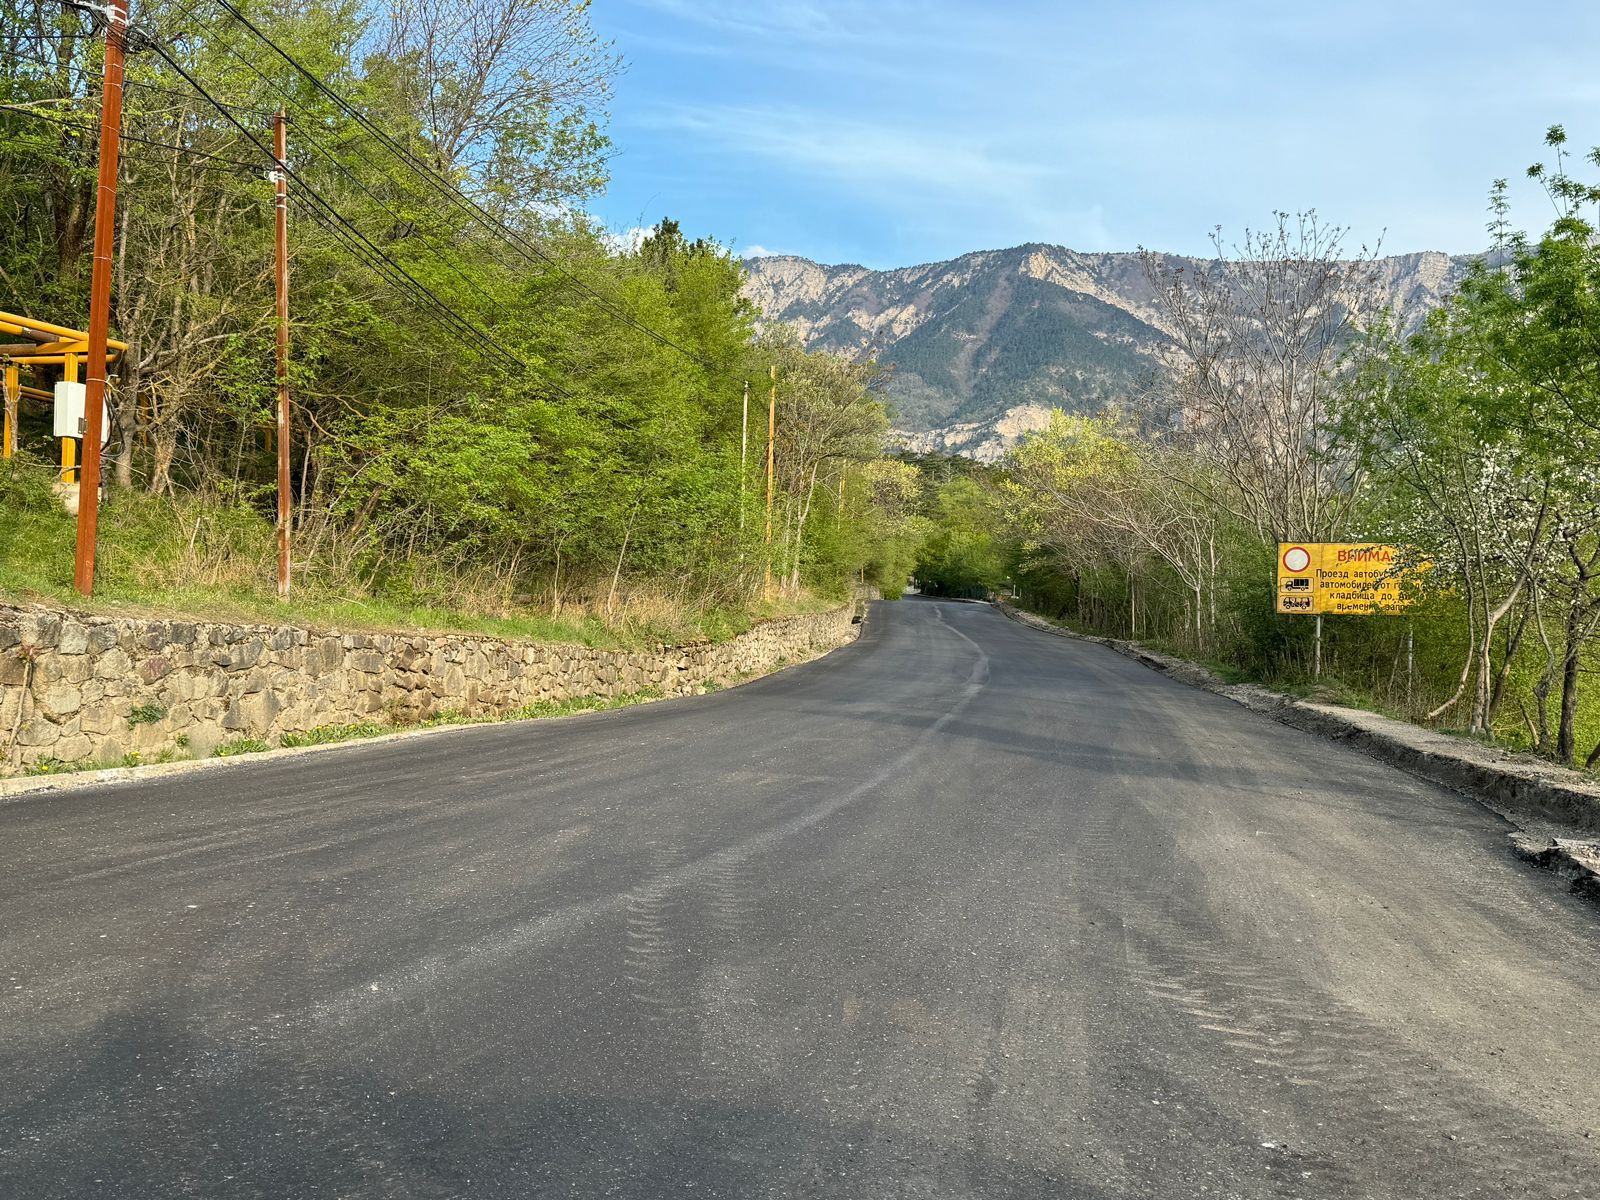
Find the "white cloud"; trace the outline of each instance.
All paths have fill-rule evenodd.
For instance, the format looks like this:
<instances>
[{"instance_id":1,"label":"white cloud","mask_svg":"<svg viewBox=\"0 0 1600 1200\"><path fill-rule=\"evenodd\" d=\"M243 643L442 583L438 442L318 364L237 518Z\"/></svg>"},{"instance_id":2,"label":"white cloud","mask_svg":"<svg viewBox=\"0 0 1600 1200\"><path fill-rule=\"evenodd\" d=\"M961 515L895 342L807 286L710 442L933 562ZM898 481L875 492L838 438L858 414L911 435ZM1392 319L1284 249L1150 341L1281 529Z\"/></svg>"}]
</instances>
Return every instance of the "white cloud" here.
<instances>
[{"instance_id":1,"label":"white cloud","mask_svg":"<svg viewBox=\"0 0 1600 1200\"><path fill-rule=\"evenodd\" d=\"M638 250L646 237L652 232L652 228L641 226L633 226L619 232L609 232L603 235L603 240L611 252L615 254L631 253Z\"/></svg>"}]
</instances>

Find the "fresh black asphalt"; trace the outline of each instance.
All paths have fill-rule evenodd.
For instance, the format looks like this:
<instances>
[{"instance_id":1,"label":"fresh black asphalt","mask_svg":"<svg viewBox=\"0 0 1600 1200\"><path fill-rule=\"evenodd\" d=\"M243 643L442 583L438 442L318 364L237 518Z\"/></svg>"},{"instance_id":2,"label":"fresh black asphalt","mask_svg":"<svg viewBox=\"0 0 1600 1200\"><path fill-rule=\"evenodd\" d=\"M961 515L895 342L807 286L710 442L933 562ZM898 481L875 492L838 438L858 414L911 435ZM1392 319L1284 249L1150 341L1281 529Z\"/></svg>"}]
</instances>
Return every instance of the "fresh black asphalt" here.
<instances>
[{"instance_id":1,"label":"fresh black asphalt","mask_svg":"<svg viewBox=\"0 0 1600 1200\"><path fill-rule=\"evenodd\" d=\"M563 720L495 726L19 799L0 809L0 1197L1250 1197L1595 1197L1600 1186L1600 913L1511 856L1499 821L1472 803L1085 644L1025 629L983 605L910 600L873 606L861 640L823 659L724 693Z\"/></svg>"}]
</instances>

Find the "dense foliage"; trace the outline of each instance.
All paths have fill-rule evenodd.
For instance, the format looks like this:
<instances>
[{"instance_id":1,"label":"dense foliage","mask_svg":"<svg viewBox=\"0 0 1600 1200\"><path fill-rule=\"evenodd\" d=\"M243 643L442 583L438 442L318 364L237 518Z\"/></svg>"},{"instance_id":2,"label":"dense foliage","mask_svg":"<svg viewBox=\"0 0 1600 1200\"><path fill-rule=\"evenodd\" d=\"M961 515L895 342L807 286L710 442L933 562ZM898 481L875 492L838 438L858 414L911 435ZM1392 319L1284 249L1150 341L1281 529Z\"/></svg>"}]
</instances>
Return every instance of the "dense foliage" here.
<instances>
[{"instance_id":1,"label":"dense foliage","mask_svg":"<svg viewBox=\"0 0 1600 1200\"><path fill-rule=\"evenodd\" d=\"M1001 511L1018 584L1027 603L1092 631L1160 642L1243 675L1309 686L1523 745L1566 762L1600 762L1600 706L1585 685L1597 667L1600 597L1600 233L1591 217L1600 189L1573 178L1561 128L1547 135L1555 164L1529 171L1545 183L1557 217L1538 238L1512 232L1504 182L1493 193L1495 245L1424 328L1407 332L1371 307L1370 256L1345 252L1340 230L1288 216L1203 273L1163 273L1152 259L1151 282L1178 351L1173 370L1138 402L1095 418L1056 414L1048 429L1023 441L985 492ZM1311 618L1274 616L1275 556L1280 541L1387 541L1407 548L1405 565L1428 562L1427 585L1407 615L1327 617L1319 679Z\"/></svg>"},{"instance_id":2,"label":"dense foliage","mask_svg":"<svg viewBox=\"0 0 1600 1200\"><path fill-rule=\"evenodd\" d=\"M876 368L803 352L780 328L758 335L739 263L714 241L686 239L673 221L623 243L582 215L608 174L604 112L619 62L588 26L586 0L268 0L239 9L224 0L152 0L134 10L120 188L112 332L132 344L113 385L106 531L113 544L139 493L164 498L174 514L228 509L264 521L275 505L270 115L281 106L289 116L295 544L303 588L500 605L524 595L551 609L622 610L640 596L679 605L747 607L769 594L840 593L852 578L881 571L903 538L876 463L887 426ZM0 271L7 308L80 329L86 320L101 44L88 15L73 8L0 0ZM15 523L53 457L47 404L24 400L21 454L0 481ZM271 589L270 529L259 544L230 537L231 567L205 566L238 589ZM771 387L779 396L773 534L766 543L765 420ZM50 586L55 570L12 572L11 586Z\"/></svg>"}]
</instances>

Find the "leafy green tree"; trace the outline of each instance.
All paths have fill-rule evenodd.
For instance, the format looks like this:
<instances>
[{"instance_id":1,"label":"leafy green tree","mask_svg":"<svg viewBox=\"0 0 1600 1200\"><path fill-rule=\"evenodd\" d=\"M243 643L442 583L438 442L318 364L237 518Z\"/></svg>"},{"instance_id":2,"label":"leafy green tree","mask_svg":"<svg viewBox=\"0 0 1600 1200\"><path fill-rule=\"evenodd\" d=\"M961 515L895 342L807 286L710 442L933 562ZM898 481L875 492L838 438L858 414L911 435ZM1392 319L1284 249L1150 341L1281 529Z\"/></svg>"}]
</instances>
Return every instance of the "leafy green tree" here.
<instances>
[{"instance_id":1,"label":"leafy green tree","mask_svg":"<svg viewBox=\"0 0 1600 1200\"><path fill-rule=\"evenodd\" d=\"M1006 558L993 497L975 478L958 475L938 487L931 516L933 528L917 554L916 577L920 588L929 594L963 597L983 597L999 587L1006 575Z\"/></svg>"}]
</instances>

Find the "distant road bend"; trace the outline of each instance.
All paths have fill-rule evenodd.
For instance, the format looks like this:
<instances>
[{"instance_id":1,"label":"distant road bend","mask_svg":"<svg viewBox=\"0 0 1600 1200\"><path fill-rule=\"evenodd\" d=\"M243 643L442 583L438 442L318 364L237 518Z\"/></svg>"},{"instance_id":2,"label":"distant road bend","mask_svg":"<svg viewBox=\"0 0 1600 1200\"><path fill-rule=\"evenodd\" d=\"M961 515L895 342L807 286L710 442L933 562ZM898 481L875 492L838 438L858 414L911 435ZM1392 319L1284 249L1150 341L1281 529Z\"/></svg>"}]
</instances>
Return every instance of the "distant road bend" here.
<instances>
[{"instance_id":1,"label":"distant road bend","mask_svg":"<svg viewBox=\"0 0 1600 1200\"><path fill-rule=\"evenodd\" d=\"M1489 813L1347 750L1288 729L1098 648L1021 628L985 605L913 600L874 606L861 640L823 660L720 694L553 722L501 725L0 805L0 1197L53 1197L1385 1197L1600 1197L1600 915L1514 859Z\"/></svg>"}]
</instances>

